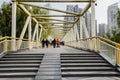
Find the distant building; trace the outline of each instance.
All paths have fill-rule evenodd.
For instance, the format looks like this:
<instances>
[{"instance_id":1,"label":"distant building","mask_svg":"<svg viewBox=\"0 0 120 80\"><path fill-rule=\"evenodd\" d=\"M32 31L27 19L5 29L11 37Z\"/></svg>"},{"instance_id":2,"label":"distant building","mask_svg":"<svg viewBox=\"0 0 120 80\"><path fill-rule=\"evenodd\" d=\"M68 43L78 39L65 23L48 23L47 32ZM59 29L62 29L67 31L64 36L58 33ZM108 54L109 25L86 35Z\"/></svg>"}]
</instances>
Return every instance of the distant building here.
<instances>
[{"instance_id":1,"label":"distant building","mask_svg":"<svg viewBox=\"0 0 120 80\"><path fill-rule=\"evenodd\" d=\"M108 21L108 26L107 30L109 30L113 29L118 28L117 23L117 14L118 10L120 7L120 2L118 3L116 3L109 6L107 11Z\"/></svg>"},{"instance_id":2,"label":"distant building","mask_svg":"<svg viewBox=\"0 0 120 80\"><path fill-rule=\"evenodd\" d=\"M88 11L84 16L86 25L87 27L88 32L90 35L91 37L91 13ZM80 12L84 9L81 8L80 9L78 5L73 6L75 5L67 5L66 7L66 11L78 13L82 13ZM75 21L77 17L65 17L64 20L69 21ZM77 24L78 32L80 35L80 20ZM65 24L65 26L70 26L70 24ZM83 36L84 36L84 35L83 34Z\"/></svg>"},{"instance_id":3,"label":"distant building","mask_svg":"<svg viewBox=\"0 0 120 80\"><path fill-rule=\"evenodd\" d=\"M99 24L99 36L104 36L105 32L105 28L108 26L105 24Z\"/></svg>"}]
</instances>

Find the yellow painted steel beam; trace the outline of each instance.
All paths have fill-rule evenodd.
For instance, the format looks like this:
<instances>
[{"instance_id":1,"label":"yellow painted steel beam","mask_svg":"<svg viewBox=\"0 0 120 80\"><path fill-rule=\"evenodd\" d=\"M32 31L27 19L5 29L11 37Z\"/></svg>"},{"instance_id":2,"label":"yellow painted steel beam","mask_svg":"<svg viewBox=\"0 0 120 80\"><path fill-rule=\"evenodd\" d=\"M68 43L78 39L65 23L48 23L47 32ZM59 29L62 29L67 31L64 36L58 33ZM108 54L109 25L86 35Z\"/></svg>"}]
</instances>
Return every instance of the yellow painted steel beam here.
<instances>
[{"instance_id":1,"label":"yellow painted steel beam","mask_svg":"<svg viewBox=\"0 0 120 80\"><path fill-rule=\"evenodd\" d=\"M83 16L88 10L91 6L91 1L84 9L81 13L81 16Z\"/></svg>"},{"instance_id":2,"label":"yellow painted steel beam","mask_svg":"<svg viewBox=\"0 0 120 80\"><path fill-rule=\"evenodd\" d=\"M80 16L83 16L88 10L91 6L91 1L84 9L81 13L79 17L76 19L74 23L76 24L80 19Z\"/></svg>"},{"instance_id":3,"label":"yellow painted steel beam","mask_svg":"<svg viewBox=\"0 0 120 80\"><path fill-rule=\"evenodd\" d=\"M51 28L64 28L62 29L67 28L73 28L71 27L48 27Z\"/></svg>"},{"instance_id":4,"label":"yellow painted steel beam","mask_svg":"<svg viewBox=\"0 0 120 80\"><path fill-rule=\"evenodd\" d=\"M7 51L7 37L4 41L3 46L3 52L6 53Z\"/></svg>"},{"instance_id":5,"label":"yellow painted steel beam","mask_svg":"<svg viewBox=\"0 0 120 80\"><path fill-rule=\"evenodd\" d=\"M44 15L37 14L33 15L30 16L34 17L78 17L75 15Z\"/></svg>"},{"instance_id":6,"label":"yellow painted steel beam","mask_svg":"<svg viewBox=\"0 0 120 80\"><path fill-rule=\"evenodd\" d=\"M89 2L91 0L13 0L11 1L24 2ZM95 0L92 1L95 2Z\"/></svg>"},{"instance_id":7,"label":"yellow painted steel beam","mask_svg":"<svg viewBox=\"0 0 120 80\"><path fill-rule=\"evenodd\" d=\"M65 11L56 9L46 7L40 6L38 6L31 4L21 2L18 4L21 4L31 6L40 8L50 10L63 13L75 15L78 15L79 17L80 14L72 12Z\"/></svg>"},{"instance_id":8,"label":"yellow painted steel beam","mask_svg":"<svg viewBox=\"0 0 120 80\"><path fill-rule=\"evenodd\" d=\"M67 22L39 22L39 24L73 24L75 23Z\"/></svg>"},{"instance_id":9,"label":"yellow painted steel beam","mask_svg":"<svg viewBox=\"0 0 120 80\"><path fill-rule=\"evenodd\" d=\"M118 49L116 49L116 62L118 66L120 66L120 45L116 45L116 48L118 48ZM118 49L119 49L119 50Z\"/></svg>"},{"instance_id":10,"label":"yellow painted steel beam","mask_svg":"<svg viewBox=\"0 0 120 80\"><path fill-rule=\"evenodd\" d=\"M36 19L44 19L54 21L66 22L74 22L72 21L68 21L57 19L50 18L44 17L36 17Z\"/></svg>"}]
</instances>

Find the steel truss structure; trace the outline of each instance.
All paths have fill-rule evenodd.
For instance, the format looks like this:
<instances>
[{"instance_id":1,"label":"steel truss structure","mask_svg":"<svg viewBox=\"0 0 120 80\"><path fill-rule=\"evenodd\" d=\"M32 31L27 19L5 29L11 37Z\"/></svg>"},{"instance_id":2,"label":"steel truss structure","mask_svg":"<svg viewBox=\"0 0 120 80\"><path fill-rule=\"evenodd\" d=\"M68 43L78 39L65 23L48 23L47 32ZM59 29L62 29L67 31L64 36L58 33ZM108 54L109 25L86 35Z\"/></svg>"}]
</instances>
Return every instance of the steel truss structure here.
<instances>
[{"instance_id":1,"label":"steel truss structure","mask_svg":"<svg viewBox=\"0 0 120 80\"><path fill-rule=\"evenodd\" d=\"M43 30L47 30L41 25L46 24L69 24L73 25L65 28L64 25L63 27L66 29L64 30L68 30L66 34L63 38L64 41L69 41L82 39L83 37L83 30L85 34L86 39L87 38L91 36L88 33L88 31L85 24L85 20L83 16L88 10L91 6L91 21L92 29L91 27L92 35L92 36L96 36L95 19L95 4L94 6L95 0L12 0L12 37L15 38L16 38L16 12L17 14L16 9L16 7L18 7L28 15L28 16L24 25L23 29L21 33L20 38L24 38L24 35L26 31L26 30L28 26L28 33L29 45L29 49L33 48L32 47L32 41L35 40L35 36L36 36L36 40L37 42L36 46L38 47L39 46L38 44L41 38L41 34ZM75 2L88 3L81 13L80 14L72 12L65 11L51 8L41 6L37 6L26 2ZM26 9L24 5L35 7L48 10L52 11L61 12L59 13L64 13L67 15L44 15L36 14L32 14ZM50 18L53 17L76 17L78 18L74 21L68 21L56 19ZM31 33L32 29L31 22L32 20L36 23L35 28L33 34ZM45 22L41 22L37 19L47 19L53 21L58 21L56 22L48 22L50 23ZM11 46L14 52L16 49L15 44L15 39L13 39L12 46ZM80 34L78 33L77 24L80 20ZM19 40L19 45L18 45L20 48L22 41L23 40ZM62 26L56 25L57 26L61 27L62 27Z\"/></svg>"}]
</instances>

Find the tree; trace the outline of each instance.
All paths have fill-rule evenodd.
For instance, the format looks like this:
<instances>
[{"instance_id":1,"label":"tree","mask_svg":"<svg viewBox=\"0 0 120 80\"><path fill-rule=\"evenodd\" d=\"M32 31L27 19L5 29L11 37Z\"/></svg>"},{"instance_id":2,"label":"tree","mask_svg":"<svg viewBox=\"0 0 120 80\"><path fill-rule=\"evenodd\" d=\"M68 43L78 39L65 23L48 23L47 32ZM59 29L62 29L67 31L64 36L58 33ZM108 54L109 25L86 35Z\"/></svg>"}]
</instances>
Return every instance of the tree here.
<instances>
[{"instance_id":1,"label":"tree","mask_svg":"<svg viewBox=\"0 0 120 80\"><path fill-rule=\"evenodd\" d=\"M113 41L115 41L115 42L120 43L120 10L119 9L117 14L117 25L116 26L118 27L114 29L108 31L105 36L107 38ZM112 34L110 35L110 34ZM113 35L111 36L111 35Z\"/></svg>"},{"instance_id":2,"label":"tree","mask_svg":"<svg viewBox=\"0 0 120 80\"><path fill-rule=\"evenodd\" d=\"M11 20L12 11L12 7L10 3L6 3L4 2L1 7L0 12L0 29L2 36L11 36L11 22L12 18ZM25 23L27 16L26 14L17 7L17 11L16 24L17 22L16 29L16 36L19 37L20 37L21 32ZM44 10L34 7L30 8L29 6L25 6L25 8L31 12L33 14L42 14L46 15L49 13L45 10ZM48 28L49 27L49 25L47 24L42 25L45 27L43 28L47 28L49 29L46 31L49 31L45 33L44 30L45 31L44 29L42 36L47 38L50 34L51 32L51 28ZM49 22L49 20L43 19L38 19L38 21L43 22L44 21L45 22ZM32 30L34 30L35 23L32 19ZM27 30L24 38L28 38L28 28ZM44 32L45 34L44 36Z\"/></svg>"}]
</instances>

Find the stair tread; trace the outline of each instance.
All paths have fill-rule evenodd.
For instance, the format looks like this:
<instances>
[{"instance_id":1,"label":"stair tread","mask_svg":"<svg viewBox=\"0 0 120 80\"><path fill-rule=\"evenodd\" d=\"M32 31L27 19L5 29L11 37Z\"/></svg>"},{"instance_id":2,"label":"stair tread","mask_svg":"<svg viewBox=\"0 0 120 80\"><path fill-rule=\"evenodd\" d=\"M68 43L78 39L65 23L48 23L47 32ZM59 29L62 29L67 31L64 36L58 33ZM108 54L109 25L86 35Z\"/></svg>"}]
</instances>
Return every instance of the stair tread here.
<instances>
[{"instance_id":1,"label":"stair tread","mask_svg":"<svg viewBox=\"0 0 120 80\"><path fill-rule=\"evenodd\" d=\"M43 59L41 58L33 58L25 57L27 58L22 57L20 58L1 58L0 60L7 59Z\"/></svg>"},{"instance_id":2,"label":"stair tread","mask_svg":"<svg viewBox=\"0 0 120 80\"><path fill-rule=\"evenodd\" d=\"M9 76L14 75L12 76L19 75L36 75L36 72L12 72L10 73L0 73L0 76L7 75L5 76Z\"/></svg>"},{"instance_id":3,"label":"stair tread","mask_svg":"<svg viewBox=\"0 0 120 80\"><path fill-rule=\"evenodd\" d=\"M42 60L35 60L23 61L19 61L15 60L17 61L0 61L0 63L9 62L40 62Z\"/></svg>"},{"instance_id":4,"label":"stair tread","mask_svg":"<svg viewBox=\"0 0 120 80\"><path fill-rule=\"evenodd\" d=\"M84 60L61 60L61 61L84 61ZM87 60L87 61L105 61L105 60ZM86 61L86 60L85 60Z\"/></svg>"},{"instance_id":5,"label":"stair tread","mask_svg":"<svg viewBox=\"0 0 120 80\"><path fill-rule=\"evenodd\" d=\"M37 70L39 69L34 67L32 68L26 67L28 68L0 68L0 71L9 70Z\"/></svg>"},{"instance_id":6,"label":"stair tread","mask_svg":"<svg viewBox=\"0 0 120 80\"><path fill-rule=\"evenodd\" d=\"M6 55L44 55L44 53L9 53Z\"/></svg>"},{"instance_id":7,"label":"stair tread","mask_svg":"<svg viewBox=\"0 0 120 80\"><path fill-rule=\"evenodd\" d=\"M100 71L102 72L98 71L100 72L96 71L94 71L86 72L88 71L84 72L86 71L82 71L80 72L62 72L62 75L68 75L77 74L75 75L79 74L77 75L81 74L84 75L82 74L86 75L97 74L101 75L99 74L109 74L107 75L112 74L120 74L117 72L113 71L109 72L111 71L107 72L109 71Z\"/></svg>"},{"instance_id":8,"label":"stair tread","mask_svg":"<svg viewBox=\"0 0 120 80\"><path fill-rule=\"evenodd\" d=\"M108 63L61 63L61 65L108 65Z\"/></svg>"},{"instance_id":9,"label":"stair tread","mask_svg":"<svg viewBox=\"0 0 120 80\"><path fill-rule=\"evenodd\" d=\"M85 70L90 69L115 69L112 67L63 67L60 69L87 69Z\"/></svg>"},{"instance_id":10,"label":"stair tread","mask_svg":"<svg viewBox=\"0 0 120 80\"><path fill-rule=\"evenodd\" d=\"M17 63L19 64L0 64L0 68L2 66L39 66L41 64L21 64Z\"/></svg>"}]
</instances>

